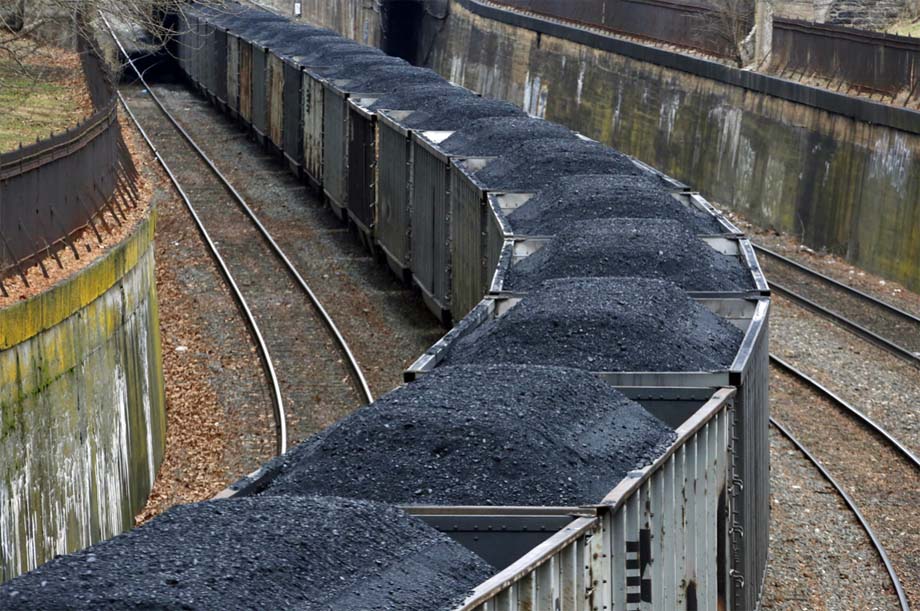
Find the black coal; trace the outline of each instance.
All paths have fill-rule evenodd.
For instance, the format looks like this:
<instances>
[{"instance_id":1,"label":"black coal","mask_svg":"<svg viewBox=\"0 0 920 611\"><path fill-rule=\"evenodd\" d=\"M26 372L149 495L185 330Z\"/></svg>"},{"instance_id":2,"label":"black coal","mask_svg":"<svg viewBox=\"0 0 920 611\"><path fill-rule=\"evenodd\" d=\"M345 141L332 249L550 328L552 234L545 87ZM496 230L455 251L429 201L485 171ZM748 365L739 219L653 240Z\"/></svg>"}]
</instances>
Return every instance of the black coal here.
<instances>
[{"instance_id":1,"label":"black coal","mask_svg":"<svg viewBox=\"0 0 920 611\"><path fill-rule=\"evenodd\" d=\"M575 133L563 126L537 118L524 116L520 117L491 117L474 120L445 140L440 147L450 155L494 156L504 154L530 140L552 138L576 138Z\"/></svg>"},{"instance_id":2,"label":"black coal","mask_svg":"<svg viewBox=\"0 0 920 611\"><path fill-rule=\"evenodd\" d=\"M588 173L606 173L618 175L636 175L641 171L624 155L598 142L567 138L550 138L527 141L512 149L476 173L476 179L489 189L528 190L537 191L565 176Z\"/></svg>"},{"instance_id":3,"label":"black coal","mask_svg":"<svg viewBox=\"0 0 920 611\"><path fill-rule=\"evenodd\" d=\"M574 369L493 365L445 367L390 393L300 445L280 459L281 473L264 494L328 494L406 504L486 505L573 505L599 502L631 469L642 467L657 458L675 437L672 431L638 405L590 373Z\"/></svg>"},{"instance_id":4,"label":"black coal","mask_svg":"<svg viewBox=\"0 0 920 611\"><path fill-rule=\"evenodd\" d=\"M516 233L526 235L554 235L576 221L607 218L659 218L679 221L693 233L704 234L723 233L724 229L714 218L701 211L689 208L676 200L658 179L644 175L589 175L581 172L576 175L563 177L549 184L532 199L509 214L508 219Z\"/></svg>"},{"instance_id":5,"label":"black coal","mask_svg":"<svg viewBox=\"0 0 920 611\"><path fill-rule=\"evenodd\" d=\"M361 501L318 497L258 497L200 503L176 507L140 528L74 554L62 556L0 587L0 609L306 609L320 611L424 611L454 608L475 587L494 572L485 562L452 540L395 508Z\"/></svg>"},{"instance_id":6,"label":"black coal","mask_svg":"<svg viewBox=\"0 0 920 611\"><path fill-rule=\"evenodd\" d=\"M405 127L417 130L443 130L447 131L460 129L474 120L487 117L519 117L526 116L521 109L509 103L495 100L485 99L475 95L471 96L467 95L453 100L446 100L435 108L420 112L413 113L402 123Z\"/></svg>"},{"instance_id":7,"label":"black coal","mask_svg":"<svg viewBox=\"0 0 920 611\"><path fill-rule=\"evenodd\" d=\"M502 363L579 367L597 371L625 372L634 371L714 371L728 369L738 352L743 336L741 331L690 298L673 284L664 281L634 278L573 278L546 281L503 316L485 323L458 341L450 350L443 364Z\"/></svg>"},{"instance_id":8,"label":"black coal","mask_svg":"<svg viewBox=\"0 0 920 611\"><path fill-rule=\"evenodd\" d=\"M510 269L504 289L522 291L532 290L546 279L573 277L620 277L629 276L667 280L688 291L744 291L754 288L752 276L737 256L723 255L697 237L678 221L653 219L599 219L573 223L545 246Z\"/></svg>"}]
</instances>

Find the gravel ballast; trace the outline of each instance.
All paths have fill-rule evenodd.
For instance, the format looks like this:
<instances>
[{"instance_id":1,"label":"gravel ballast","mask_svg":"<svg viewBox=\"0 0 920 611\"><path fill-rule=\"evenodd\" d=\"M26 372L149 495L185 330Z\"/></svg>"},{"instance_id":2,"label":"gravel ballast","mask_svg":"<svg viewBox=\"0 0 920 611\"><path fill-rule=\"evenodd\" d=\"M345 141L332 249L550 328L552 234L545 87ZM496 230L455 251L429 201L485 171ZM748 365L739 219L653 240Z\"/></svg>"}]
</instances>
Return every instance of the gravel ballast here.
<instances>
[{"instance_id":1,"label":"gravel ballast","mask_svg":"<svg viewBox=\"0 0 920 611\"><path fill-rule=\"evenodd\" d=\"M442 364L500 363L578 367L596 371L626 372L647 371L716 371L728 369L738 351L743 337L741 331L690 298L672 283L638 278L573 278L546 281L502 317L485 322L452 345Z\"/></svg>"},{"instance_id":2,"label":"gravel ballast","mask_svg":"<svg viewBox=\"0 0 920 611\"><path fill-rule=\"evenodd\" d=\"M494 573L489 565L456 542L397 509L374 503L334 498L258 497L178 506L144 526L71 555L62 556L0 587L0 609L237 609L248 608L353 611L365 610L426 611L455 608L473 588Z\"/></svg>"},{"instance_id":3,"label":"gravel ballast","mask_svg":"<svg viewBox=\"0 0 920 611\"><path fill-rule=\"evenodd\" d=\"M530 291L546 279L572 277L637 277L667 280L688 291L729 291L740 292L754 288L752 276L737 256L723 255L690 232L679 221L650 219L600 219L574 223L560 233L543 248L514 265L509 271L505 285L505 290Z\"/></svg>"},{"instance_id":4,"label":"gravel ballast","mask_svg":"<svg viewBox=\"0 0 920 611\"><path fill-rule=\"evenodd\" d=\"M675 199L659 180L645 175L631 175L627 176L579 172L578 175L562 177L548 185L522 206L508 214L508 219L516 234L533 235L554 235L577 221L607 218L655 218L679 221L693 233L704 234L724 233L724 229L714 218L700 211L688 208Z\"/></svg>"},{"instance_id":5,"label":"gravel ballast","mask_svg":"<svg viewBox=\"0 0 920 611\"><path fill-rule=\"evenodd\" d=\"M475 120L443 141L441 148L447 153L453 155L469 155L494 156L503 154L529 140L550 138L575 139L576 135L571 130L560 125L540 119L525 116L523 117L489 117Z\"/></svg>"},{"instance_id":6,"label":"gravel ballast","mask_svg":"<svg viewBox=\"0 0 920 611\"><path fill-rule=\"evenodd\" d=\"M611 174L623 176L637 176L642 172L625 155L597 142L566 138L547 138L527 141L515 147L477 172L475 176L485 188L530 191L539 190L558 181L562 177L578 174Z\"/></svg>"},{"instance_id":7,"label":"gravel ballast","mask_svg":"<svg viewBox=\"0 0 920 611\"><path fill-rule=\"evenodd\" d=\"M643 467L658 457L675 438L675 433L636 403L588 372L562 368L489 365L444 368L390 393L315 436L279 459L281 471L265 494L327 494L404 504L485 505L579 505L599 502L630 470Z\"/></svg>"}]
</instances>

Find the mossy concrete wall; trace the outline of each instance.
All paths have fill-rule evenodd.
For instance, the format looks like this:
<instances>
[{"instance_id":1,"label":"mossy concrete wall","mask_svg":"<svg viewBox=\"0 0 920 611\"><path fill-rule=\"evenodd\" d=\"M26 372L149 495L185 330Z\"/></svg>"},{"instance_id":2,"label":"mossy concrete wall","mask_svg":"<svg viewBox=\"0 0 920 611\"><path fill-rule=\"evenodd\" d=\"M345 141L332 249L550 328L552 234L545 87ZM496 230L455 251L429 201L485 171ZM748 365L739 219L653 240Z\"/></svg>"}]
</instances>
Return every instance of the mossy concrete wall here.
<instances>
[{"instance_id":1,"label":"mossy concrete wall","mask_svg":"<svg viewBox=\"0 0 920 611\"><path fill-rule=\"evenodd\" d=\"M163 455L165 432L164 396L154 269L153 212L128 238L78 274L40 295L0 311L0 551L0 581L7 580L55 557L113 536L133 526L135 513L144 506Z\"/></svg>"},{"instance_id":2,"label":"mossy concrete wall","mask_svg":"<svg viewBox=\"0 0 920 611\"><path fill-rule=\"evenodd\" d=\"M447 20L425 25L434 35L424 35L419 57L446 77L485 95L514 102L532 113L563 124L635 156L695 187L723 208L738 210L760 225L795 234L812 248L829 250L866 269L920 290L920 136L858 121L812 107L593 48L479 16L453 0ZM311 4L330 4L313 0L304 3L304 18L356 38L351 22L373 27L376 11L361 0L336 3L338 13L354 15L348 23Z\"/></svg>"}]
</instances>

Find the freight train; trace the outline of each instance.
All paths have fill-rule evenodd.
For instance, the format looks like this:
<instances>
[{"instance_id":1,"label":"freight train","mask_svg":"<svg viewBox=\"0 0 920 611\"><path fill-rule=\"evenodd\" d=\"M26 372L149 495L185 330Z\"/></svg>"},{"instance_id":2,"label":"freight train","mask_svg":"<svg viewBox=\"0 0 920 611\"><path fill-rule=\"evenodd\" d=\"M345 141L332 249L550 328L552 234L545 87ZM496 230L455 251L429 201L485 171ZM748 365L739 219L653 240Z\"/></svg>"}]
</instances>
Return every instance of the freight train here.
<instances>
[{"instance_id":1,"label":"freight train","mask_svg":"<svg viewBox=\"0 0 920 611\"><path fill-rule=\"evenodd\" d=\"M225 499L200 506L192 527L209 531L193 540L247 536L232 519L207 522L221 503L245 513L267 511L261 504L294 497L359 519L302 523L302 530L385 528L365 516L383 512L396 524L418 519L449 537L438 560L427 547L414 562L393 563L393 539L367 549L366 560L400 573L415 595L380 591L380 580L326 576L329 596L298 602L302 608L426 608L454 608L468 610L757 609L766 567L769 522L768 371L769 290L747 237L691 188L593 140L448 82L436 74L323 30L248 7L216 10L196 6L176 17L174 53L189 82L323 196L328 205L403 281L416 286L434 315L453 328L406 371L406 384L313 437L232 487ZM26 600L42 583L85 565L62 558L0 588L7 602L11 588ZM124 571L131 573L132 533L114 540ZM270 537L269 546L307 545L302 538ZM411 529L404 546L436 536ZM188 508L179 508L139 530L154 528ZM452 578L448 560L469 575L467 580ZM255 607L289 600L282 598L253 599ZM243 582L258 574L249 566L238 569ZM157 556L157 550L138 546L136 554ZM195 577L186 588L211 588ZM297 580L282 582L303 595Z\"/></svg>"}]
</instances>

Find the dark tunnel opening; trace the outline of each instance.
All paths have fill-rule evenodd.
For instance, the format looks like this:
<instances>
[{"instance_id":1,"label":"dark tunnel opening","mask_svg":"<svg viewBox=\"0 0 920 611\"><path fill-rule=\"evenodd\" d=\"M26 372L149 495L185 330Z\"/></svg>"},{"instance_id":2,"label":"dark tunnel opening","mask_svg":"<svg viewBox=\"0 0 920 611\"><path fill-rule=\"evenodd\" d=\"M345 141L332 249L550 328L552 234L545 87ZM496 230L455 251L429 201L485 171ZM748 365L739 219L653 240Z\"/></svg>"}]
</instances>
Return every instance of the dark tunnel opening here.
<instances>
[{"instance_id":1,"label":"dark tunnel opening","mask_svg":"<svg viewBox=\"0 0 920 611\"><path fill-rule=\"evenodd\" d=\"M413 64L417 64L420 38L425 14L424 2L417 0L389 0L382 5L383 30L382 50L387 54L399 57Z\"/></svg>"}]
</instances>

